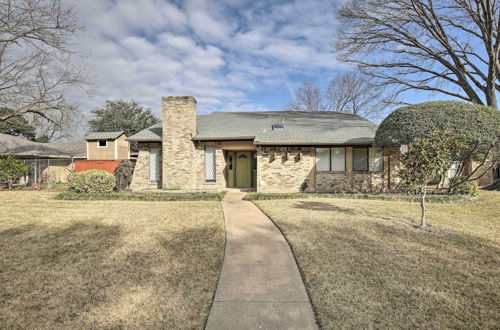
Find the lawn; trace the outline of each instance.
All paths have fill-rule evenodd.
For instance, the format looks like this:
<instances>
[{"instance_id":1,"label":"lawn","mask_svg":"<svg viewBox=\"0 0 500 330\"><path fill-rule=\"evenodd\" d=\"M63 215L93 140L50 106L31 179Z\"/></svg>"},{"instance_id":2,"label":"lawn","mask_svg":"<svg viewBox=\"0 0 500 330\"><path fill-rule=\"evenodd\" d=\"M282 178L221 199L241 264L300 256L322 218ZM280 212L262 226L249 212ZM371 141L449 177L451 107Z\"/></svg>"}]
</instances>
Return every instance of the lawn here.
<instances>
[{"instance_id":1,"label":"lawn","mask_svg":"<svg viewBox=\"0 0 500 330\"><path fill-rule=\"evenodd\" d=\"M413 202L341 199L265 200L254 202L276 222L292 246L321 327L326 329L341 328L499 328L500 321L500 192L482 191L477 201L459 204L428 204L430 231L425 231L416 227L419 214L419 205Z\"/></svg>"},{"instance_id":2,"label":"lawn","mask_svg":"<svg viewBox=\"0 0 500 330\"><path fill-rule=\"evenodd\" d=\"M147 202L137 201L65 201L52 199L56 193L32 191L2 191L0 197L0 328L158 328L183 329L203 328L208 314L223 260L224 246L224 232L222 212L218 201Z\"/></svg>"}]
</instances>

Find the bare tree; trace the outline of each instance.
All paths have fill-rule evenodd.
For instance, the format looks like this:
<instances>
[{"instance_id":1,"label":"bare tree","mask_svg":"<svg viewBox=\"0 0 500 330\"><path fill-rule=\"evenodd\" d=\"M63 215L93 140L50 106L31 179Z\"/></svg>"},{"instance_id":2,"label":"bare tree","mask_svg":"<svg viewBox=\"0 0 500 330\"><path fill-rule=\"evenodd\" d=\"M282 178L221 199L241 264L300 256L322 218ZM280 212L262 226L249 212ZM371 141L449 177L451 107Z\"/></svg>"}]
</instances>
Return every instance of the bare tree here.
<instances>
[{"instance_id":1,"label":"bare tree","mask_svg":"<svg viewBox=\"0 0 500 330\"><path fill-rule=\"evenodd\" d=\"M319 111L324 110L323 101L323 95L320 88L313 83L309 81L304 81L296 90L293 99L287 107L287 110L292 111Z\"/></svg>"},{"instance_id":2,"label":"bare tree","mask_svg":"<svg viewBox=\"0 0 500 330\"><path fill-rule=\"evenodd\" d=\"M17 116L28 116L36 122L44 121L50 126L60 127L77 114L77 106L66 99L65 95L70 88L86 86L86 76L82 69L74 65L73 58L75 54L71 46L70 39L73 34L81 29L74 14L73 8L64 7L59 0L0 0L0 105L13 109L12 113L0 116L0 120L5 120Z\"/></svg>"},{"instance_id":3,"label":"bare tree","mask_svg":"<svg viewBox=\"0 0 500 330\"><path fill-rule=\"evenodd\" d=\"M377 79L380 85L396 85L398 92L414 89L440 93L478 104L485 104L498 109L497 94L500 90L500 63L499 59L500 45L499 27L500 23L500 1L493 0L348 0L338 12L341 27L336 46L340 60L356 64L361 71Z\"/></svg>"},{"instance_id":4,"label":"bare tree","mask_svg":"<svg viewBox=\"0 0 500 330\"><path fill-rule=\"evenodd\" d=\"M388 106L396 102L394 95L386 92L384 88L372 84L369 78L361 73L348 71L337 73L333 76L328 86L325 97L328 110L349 112L367 118L376 118L383 114Z\"/></svg>"}]
</instances>

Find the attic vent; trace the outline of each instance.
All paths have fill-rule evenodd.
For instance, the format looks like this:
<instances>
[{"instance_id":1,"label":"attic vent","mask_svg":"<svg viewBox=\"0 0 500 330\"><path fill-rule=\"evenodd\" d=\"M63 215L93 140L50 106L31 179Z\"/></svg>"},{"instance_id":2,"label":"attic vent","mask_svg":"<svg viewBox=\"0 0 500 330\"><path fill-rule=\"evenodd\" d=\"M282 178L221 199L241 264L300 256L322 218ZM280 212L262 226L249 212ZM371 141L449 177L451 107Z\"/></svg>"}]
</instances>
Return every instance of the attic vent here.
<instances>
[{"instance_id":1,"label":"attic vent","mask_svg":"<svg viewBox=\"0 0 500 330\"><path fill-rule=\"evenodd\" d=\"M276 123L272 125L272 129L274 130L279 129L284 129L284 124L282 123Z\"/></svg>"}]
</instances>

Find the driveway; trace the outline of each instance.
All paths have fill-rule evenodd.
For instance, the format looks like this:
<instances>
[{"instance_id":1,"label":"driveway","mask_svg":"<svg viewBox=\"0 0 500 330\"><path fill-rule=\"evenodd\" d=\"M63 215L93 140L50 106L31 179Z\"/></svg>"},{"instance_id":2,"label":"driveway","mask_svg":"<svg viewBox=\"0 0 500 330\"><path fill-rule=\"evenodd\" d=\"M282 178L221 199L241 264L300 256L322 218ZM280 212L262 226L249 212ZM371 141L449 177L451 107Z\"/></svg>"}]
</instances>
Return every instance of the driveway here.
<instances>
[{"instance_id":1,"label":"driveway","mask_svg":"<svg viewBox=\"0 0 500 330\"><path fill-rule=\"evenodd\" d=\"M317 329L314 314L294 258L289 246L283 236L273 223L253 203L243 200L245 193L235 192L229 192L222 202L225 219L226 233L226 247L223 268L206 328L210 330L215 329Z\"/></svg>"}]
</instances>

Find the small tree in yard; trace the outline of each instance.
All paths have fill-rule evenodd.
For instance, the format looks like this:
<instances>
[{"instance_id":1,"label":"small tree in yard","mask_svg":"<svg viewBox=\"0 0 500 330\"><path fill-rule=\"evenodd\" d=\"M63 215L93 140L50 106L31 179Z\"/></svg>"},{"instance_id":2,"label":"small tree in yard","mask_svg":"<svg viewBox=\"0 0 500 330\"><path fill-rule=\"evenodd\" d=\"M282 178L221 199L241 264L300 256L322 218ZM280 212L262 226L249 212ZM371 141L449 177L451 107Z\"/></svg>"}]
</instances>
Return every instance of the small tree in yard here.
<instances>
[{"instance_id":1,"label":"small tree in yard","mask_svg":"<svg viewBox=\"0 0 500 330\"><path fill-rule=\"evenodd\" d=\"M28 167L21 161L16 159L12 156L8 156L5 158L0 158L0 183L7 184L9 190L12 189L12 185L28 172Z\"/></svg>"},{"instance_id":2,"label":"small tree in yard","mask_svg":"<svg viewBox=\"0 0 500 330\"><path fill-rule=\"evenodd\" d=\"M467 141L464 137L450 132L440 131L435 131L425 138L419 138L413 141L413 143L404 147L399 157L403 167L402 174L403 180L409 189L419 194L420 198L421 214L421 228L426 227L426 207L425 200L429 183L437 178L441 178L447 171L453 162L455 155L466 149L468 145Z\"/></svg>"}]
</instances>

